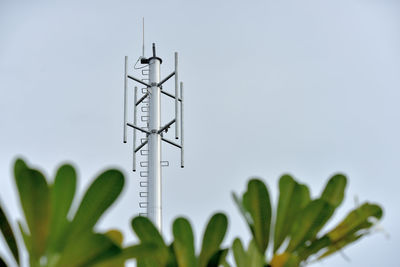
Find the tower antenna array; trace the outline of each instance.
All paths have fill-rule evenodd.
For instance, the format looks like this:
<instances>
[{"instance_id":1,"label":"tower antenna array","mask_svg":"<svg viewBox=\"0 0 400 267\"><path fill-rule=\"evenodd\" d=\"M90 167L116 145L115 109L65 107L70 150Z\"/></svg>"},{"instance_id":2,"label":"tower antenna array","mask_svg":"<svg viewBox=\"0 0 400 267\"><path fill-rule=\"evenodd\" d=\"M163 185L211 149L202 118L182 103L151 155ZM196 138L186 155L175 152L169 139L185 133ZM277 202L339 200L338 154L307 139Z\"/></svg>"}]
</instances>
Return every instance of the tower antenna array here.
<instances>
[{"instance_id":1,"label":"tower antenna array","mask_svg":"<svg viewBox=\"0 0 400 267\"><path fill-rule=\"evenodd\" d=\"M149 218L160 231L162 227L162 172L161 167L170 165L168 161L162 161L161 148L162 141L180 149L181 154L181 167L184 167L183 109L183 83L178 81L178 53L175 51L175 70L165 78L161 80L160 71L162 60L156 53L156 47L154 43L152 45L152 56L148 58L144 58L144 18L143 21L143 38L142 55L139 59L142 66L133 68L141 71L142 78L137 78L128 74L128 57L125 55L124 92L124 113L123 136L123 142L127 143L127 127L133 128L133 166L132 171L136 171L137 152L145 159L140 162L140 167L144 169L140 171L141 180L139 184L141 188L140 197L146 200L139 203L139 207L145 210L141 215L150 217ZM161 98L163 95L173 99L175 103L175 117L164 125L161 122ZM127 122L128 106L128 80L131 80L141 85L141 91L142 95L138 95L138 87L134 86L133 119L133 123ZM163 89L163 84L173 77L175 78L175 92L172 94ZM175 129L175 139L180 139L180 143L168 139L164 136L168 130L172 125ZM139 124L137 118L139 106L141 114ZM142 136L137 147L137 138L138 134ZM140 122L145 125L139 125Z\"/></svg>"}]
</instances>

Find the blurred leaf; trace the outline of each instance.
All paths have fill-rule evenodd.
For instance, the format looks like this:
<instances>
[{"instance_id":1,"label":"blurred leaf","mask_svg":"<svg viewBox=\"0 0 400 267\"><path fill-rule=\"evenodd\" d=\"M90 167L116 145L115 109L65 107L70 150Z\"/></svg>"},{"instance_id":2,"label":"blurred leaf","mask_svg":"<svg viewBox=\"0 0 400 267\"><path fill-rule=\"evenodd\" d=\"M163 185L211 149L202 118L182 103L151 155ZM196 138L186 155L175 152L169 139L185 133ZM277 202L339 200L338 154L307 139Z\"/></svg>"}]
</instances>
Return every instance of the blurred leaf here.
<instances>
[{"instance_id":1,"label":"blurred leaf","mask_svg":"<svg viewBox=\"0 0 400 267\"><path fill-rule=\"evenodd\" d=\"M221 249L216 252L215 252L208 262L206 266L209 267L217 267L224 263L225 261L226 256L229 250L230 249Z\"/></svg>"},{"instance_id":2,"label":"blurred leaf","mask_svg":"<svg viewBox=\"0 0 400 267\"><path fill-rule=\"evenodd\" d=\"M57 265L59 267L87 266L95 265L94 264L113 257L122 252L121 248L105 235L96 233L86 232L78 236L74 240L74 245L68 246L65 248Z\"/></svg>"},{"instance_id":3,"label":"blurred leaf","mask_svg":"<svg viewBox=\"0 0 400 267\"><path fill-rule=\"evenodd\" d=\"M335 208L339 206L342 202L344 198L344 193L346 186L347 182L347 178L344 175L340 174L336 174L329 180L321 196L321 198L331 204Z\"/></svg>"},{"instance_id":4,"label":"blurred leaf","mask_svg":"<svg viewBox=\"0 0 400 267\"><path fill-rule=\"evenodd\" d=\"M298 267L300 264L300 262L296 255L291 254L284 265L284 267Z\"/></svg>"},{"instance_id":5,"label":"blurred leaf","mask_svg":"<svg viewBox=\"0 0 400 267\"><path fill-rule=\"evenodd\" d=\"M124 176L120 171L111 169L113 170L108 170L99 175L87 190L79 207L73 219L69 235L74 238L75 236L91 230L103 214L114 202L120 194L124 185Z\"/></svg>"},{"instance_id":6,"label":"blurred leaf","mask_svg":"<svg viewBox=\"0 0 400 267\"><path fill-rule=\"evenodd\" d=\"M194 244L194 238L192 229L190 224L188 220L184 218L177 218L173 224L173 232L174 240L173 244L179 267L191 267L196 265L196 260Z\"/></svg>"},{"instance_id":7,"label":"blurred leaf","mask_svg":"<svg viewBox=\"0 0 400 267\"><path fill-rule=\"evenodd\" d=\"M49 231L50 219L50 191L45 178L39 171L27 168L25 164L22 160L17 160L14 167L15 179L19 193L20 199L31 237L30 240L31 242L30 247L32 255L36 260L43 254L46 248L46 243Z\"/></svg>"},{"instance_id":8,"label":"blurred leaf","mask_svg":"<svg viewBox=\"0 0 400 267\"><path fill-rule=\"evenodd\" d=\"M372 218L380 219L383 214L381 207L377 205L368 203L365 203L349 213L343 221L339 223L340 224L327 234L332 241L335 242L343 238L347 235L354 233L362 229L366 229L372 226L374 224L369 220Z\"/></svg>"},{"instance_id":9,"label":"blurred leaf","mask_svg":"<svg viewBox=\"0 0 400 267\"><path fill-rule=\"evenodd\" d=\"M261 253L264 254L268 246L269 240L271 217L271 207L269 194L267 189L265 185L262 181L255 179L249 180L247 191L243 197L243 202L245 209L249 211L254 222L253 229L254 233L253 233L256 244Z\"/></svg>"},{"instance_id":10,"label":"blurred leaf","mask_svg":"<svg viewBox=\"0 0 400 267\"><path fill-rule=\"evenodd\" d=\"M114 229L106 232L105 235L111 239L114 243L120 246L122 246L123 240L123 234L119 231Z\"/></svg>"},{"instance_id":11,"label":"blurred leaf","mask_svg":"<svg viewBox=\"0 0 400 267\"><path fill-rule=\"evenodd\" d=\"M146 259L147 257L143 258L145 259L139 258L145 264L146 261L155 261L160 265L153 265L156 266L164 266L167 264L169 257L169 250L159 232L153 224L149 219L145 217L140 216L133 219L131 223L133 229L140 240L144 244L148 243L156 245L158 247L150 257L154 259Z\"/></svg>"},{"instance_id":12,"label":"blurred leaf","mask_svg":"<svg viewBox=\"0 0 400 267\"><path fill-rule=\"evenodd\" d=\"M236 238L233 243L232 248L234 258L237 267L248 267L247 264L247 254L243 247L241 240L238 238Z\"/></svg>"},{"instance_id":13,"label":"blurred leaf","mask_svg":"<svg viewBox=\"0 0 400 267\"><path fill-rule=\"evenodd\" d=\"M62 165L57 171L54 182L51 192L52 214L51 224L50 229L51 229L49 239L49 250L54 252L55 251L60 251L64 245L66 240L66 231L69 225L69 222L67 218L68 213L75 195L77 179L75 169L70 165Z\"/></svg>"},{"instance_id":14,"label":"blurred leaf","mask_svg":"<svg viewBox=\"0 0 400 267\"><path fill-rule=\"evenodd\" d=\"M31 243L29 234L27 234L21 222L19 220L18 222L18 226L20 231L23 238L23 239L25 246L29 253L31 253Z\"/></svg>"},{"instance_id":15,"label":"blurred leaf","mask_svg":"<svg viewBox=\"0 0 400 267\"><path fill-rule=\"evenodd\" d=\"M261 254L254 240L251 240L248 247L247 254L247 263L246 267L257 267L264 266L265 258L264 260L264 255Z\"/></svg>"},{"instance_id":16,"label":"blurred leaf","mask_svg":"<svg viewBox=\"0 0 400 267\"><path fill-rule=\"evenodd\" d=\"M221 244L225 236L227 228L228 222L226 215L219 213L215 213L211 218L207 225L203 238L202 243L202 247L198 261L198 267L206 267L211 258L215 253L219 251L220 244Z\"/></svg>"},{"instance_id":17,"label":"blurred leaf","mask_svg":"<svg viewBox=\"0 0 400 267\"><path fill-rule=\"evenodd\" d=\"M232 198L233 196L234 201L239 209L239 210L249 226L252 226L254 224L253 219L252 219L250 214L245 208L243 205L242 200L234 193L232 193Z\"/></svg>"},{"instance_id":18,"label":"blurred leaf","mask_svg":"<svg viewBox=\"0 0 400 267\"><path fill-rule=\"evenodd\" d=\"M270 263L271 267L283 267L287 261L290 255L289 253L285 252L286 253L279 254L275 254L272 259Z\"/></svg>"},{"instance_id":19,"label":"blurred leaf","mask_svg":"<svg viewBox=\"0 0 400 267\"><path fill-rule=\"evenodd\" d=\"M291 232L291 238L290 242L286 251L291 252L295 251L298 247L303 245L305 241L315 238L315 237L319 231L325 224L332 215L335 209L333 206L324 200L318 199L310 202L304 209L299 216L296 221L293 225Z\"/></svg>"},{"instance_id":20,"label":"blurred leaf","mask_svg":"<svg viewBox=\"0 0 400 267\"><path fill-rule=\"evenodd\" d=\"M19 259L19 252L15 236L9 222L5 213L2 207L0 203L0 229L7 244L18 266L20 264Z\"/></svg>"},{"instance_id":21,"label":"blurred leaf","mask_svg":"<svg viewBox=\"0 0 400 267\"><path fill-rule=\"evenodd\" d=\"M298 184L291 176L287 175L283 175L280 179L279 184L279 198L277 211L277 215L275 227L274 240L274 252L276 252L286 238L290 234L290 230L294 222L296 217L303 208L310 202L310 198L309 189L304 185Z\"/></svg>"}]
</instances>

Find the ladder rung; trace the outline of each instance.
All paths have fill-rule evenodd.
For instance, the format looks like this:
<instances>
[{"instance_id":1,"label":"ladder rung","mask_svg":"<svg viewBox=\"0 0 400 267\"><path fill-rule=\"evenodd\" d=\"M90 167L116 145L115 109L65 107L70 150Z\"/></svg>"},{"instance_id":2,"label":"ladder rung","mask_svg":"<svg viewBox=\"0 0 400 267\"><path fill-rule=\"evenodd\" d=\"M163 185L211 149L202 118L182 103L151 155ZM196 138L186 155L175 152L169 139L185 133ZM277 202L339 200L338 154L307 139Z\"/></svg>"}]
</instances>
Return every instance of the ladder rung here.
<instances>
[{"instance_id":1,"label":"ladder rung","mask_svg":"<svg viewBox=\"0 0 400 267\"><path fill-rule=\"evenodd\" d=\"M161 166L164 167L168 167L169 165L169 161L161 161Z\"/></svg>"},{"instance_id":2,"label":"ladder rung","mask_svg":"<svg viewBox=\"0 0 400 267\"><path fill-rule=\"evenodd\" d=\"M148 182L146 181L142 181L139 183L140 187L148 187Z\"/></svg>"},{"instance_id":3,"label":"ladder rung","mask_svg":"<svg viewBox=\"0 0 400 267\"><path fill-rule=\"evenodd\" d=\"M148 214L146 213L139 213L139 216L142 216L147 217Z\"/></svg>"},{"instance_id":4,"label":"ladder rung","mask_svg":"<svg viewBox=\"0 0 400 267\"><path fill-rule=\"evenodd\" d=\"M149 116L141 116L141 120L142 122L146 122L149 121Z\"/></svg>"},{"instance_id":5,"label":"ladder rung","mask_svg":"<svg viewBox=\"0 0 400 267\"><path fill-rule=\"evenodd\" d=\"M146 88L141 88L142 93L145 94L147 93L148 89ZM143 101L142 100L142 102L143 102Z\"/></svg>"},{"instance_id":6,"label":"ladder rung","mask_svg":"<svg viewBox=\"0 0 400 267\"><path fill-rule=\"evenodd\" d=\"M141 161L140 164L141 167L148 167L148 161Z\"/></svg>"},{"instance_id":7,"label":"ladder rung","mask_svg":"<svg viewBox=\"0 0 400 267\"><path fill-rule=\"evenodd\" d=\"M147 197L148 197L148 192L143 192L143 191L139 193L139 196L144 198Z\"/></svg>"},{"instance_id":8,"label":"ladder rung","mask_svg":"<svg viewBox=\"0 0 400 267\"><path fill-rule=\"evenodd\" d=\"M141 109L142 112L149 112L149 107L147 106L142 106Z\"/></svg>"},{"instance_id":9,"label":"ladder rung","mask_svg":"<svg viewBox=\"0 0 400 267\"><path fill-rule=\"evenodd\" d=\"M140 171L140 176L143 177L148 177L148 171Z\"/></svg>"},{"instance_id":10,"label":"ladder rung","mask_svg":"<svg viewBox=\"0 0 400 267\"><path fill-rule=\"evenodd\" d=\"M142 75L149 75L149 69L142 69L141 73L142 71Z\"/></svg>"},{"instance_id":11,"label":"ladder rung","mask_svg":"<svg viewBox=\"0 0 400 267\"><path fill-rule=\"evenodd\" d=\"M147 208L148 204L148 202L139 202L139 207L142 208Z\"/></svg>"},{"instance_id":12,"label":"ladder rung","mask_svg":"<svg viewBox=\"0 0 400 267\"><path fill-rule=\"evenodd\" d=\"M147 150L140 150L141 155L144 156L149 155L149 151Z\"/></svg>"}]
</instances>

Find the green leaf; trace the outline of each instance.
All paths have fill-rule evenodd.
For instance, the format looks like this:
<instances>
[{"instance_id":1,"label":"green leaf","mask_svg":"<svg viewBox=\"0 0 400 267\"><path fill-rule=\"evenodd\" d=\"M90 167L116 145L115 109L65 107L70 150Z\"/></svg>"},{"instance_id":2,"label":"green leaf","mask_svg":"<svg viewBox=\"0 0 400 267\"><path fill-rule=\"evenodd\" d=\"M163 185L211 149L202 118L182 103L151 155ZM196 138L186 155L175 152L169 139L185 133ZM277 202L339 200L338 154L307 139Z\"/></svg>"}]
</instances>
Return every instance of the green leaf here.
<instances>
[{"instance_id":1,"label":"green leaf","mask_svg":"<svg viewBox=\"0 0 400 267\"><path fill-rule=\"evenodd\" d=\"M179 267L191 267L196 265L196 260L194 244L194 238L192 229L190 224L188 220L184 218L177 218L173 224L173 232L174 240L173 245L175 253Z\"/></svg>"},{"instance_id":2,"label":"green leaf","mask_svg":"<svg viewBox=\"0 0 400 267\"><path fill-rule=\"evenodd\" d=\"M18 266L20 264L19 257L19 252L15 236L5 213L0 203L0 229L7 244Z\"/></svg>"},{"instance_id":3,"label":"green leaf","mask_svg":"<svg viewBox=\"0 0 400 267\"><path fill-rule=\"evenodd\" d=\"M150 220L146 217L138 216L132 220L131 224L133 229L143 245L148 243L156 245L158 248L156 252L151 257L154 259L148 259L151 261L156 261L161 266L165 266L169 259L169 250L162 237L159 232ZM142 260L145 262L147 257Z\"/></svg>"},{"instance_id":4,"label":"green leaf","mask_svg":"<svg viewBox=\"0 0 400 267\"><path fill-rule=\"evenodd\" d=\"M67 218L68 213L75 195L77 179L75 169L70 165L62 165L58 170L56 174L55 179L51 192L52 214L51 226L50 227L49 248L52 252L61 250L65 243L67 231L66 231L70 223Z\"/></svg>"},{"instance_id":5,"label":"green leaf","mask_svg":"<svg viewBox=\"0 0 400 267\"><path fill-rule=\"evenodd\" d=\"M310 196L308 187L304 185L298 184L291 176L287 175L283 175L280 179L279 184L279 196L277 212L277 216L275 225L274 240L274 252L276 252L289 234L290 234L290 230L296 218L299 213L310 201Z\"/></svg>"},{"instance_id":6,"label":"green leaf","mask_svg":"<svg viewBox=\"0 0 400 267\"><path fill-rule=\"evenodd\" d=\"M214 254L210 259L207 264L206 266L209 267L217 267L224 263L226 258L227 252L228 254L229 249L221 249L214 253Z\"/></svg>"},{"instance_id":7,"label":"green leaf","mask_svg":"<svg viewBox=\"0 0 400 267\"><path fill-rule=\"evenodd\" d=\"M221 244L225 236L227 228L228 222L226 215L219 213L215 213L211 218L207 225L203 238L202 243L202 247L198 261L198 267L206 267L211 258L215 253L219 251L220 244Z\"/></svg>"},{"instance_id":8,"label":"green leaf","mask_svg":"<svg viewBox=\"0 0 400 267\"><path fill-rule=\"evenodd\" d=\"M348 235L356 232L360 230L369 228L374 224L371 222L371 218L380 219L383 214L381 207L377 205L368 203L365 203L349 213L342 222L338 223L340 224L327 234L332 241L332 242L336 242L342 239Z\"/></svg>"},{"instance_id":9,"label":"green leaf","mask_svg":"<svg viewBox=\"0 0 400 267\"><path fill-rule=\"evenodd\" d=\"M31 242L29 234L27 233L26 232L22 224L22 222L18 221L18 225L21 235L22 235L25 246L29 254L33 253L31 251Z\"/></svg>"},{"instance_id":10,"label":"green leaf","mask_svg":"<svg viewBox=\"0 0 400 267\"><path fill-rule=\"evenodd\" d=\"M319 231L325 224L332 215L335 209L333 206L324 200L320 199L312 201L306 206L297 219L297 220L293 225L291 232L291 238L290 242L286 251L291 253L301 246L304 246L304 243L308 240L314 239Z\"/></svg>"},{"instance_id":11,"label":"green leaf","mask_svg":"<svg viewBox=\"0 0 400 267\"><path fill-rule=\"evenodd\" d=\"M46 243L49 231L50 219L50 191L44 175L36 170L28 169L22 160L17 160L14 167L15 179L19 193L21 203L29 230L31 238L30 239L31 243L30 245L32 256L34 259L38 260L45 251L46 247Z\"/></svg>"},{"instance_id":12,"label":"green leaf","mask_svg":"<svg viewBox=\"0 0 400 267\"><path fill-rule=\"evenodd\" d=\"M116 244L120 246L122 246L123 240L123 234L119 231L114 229L106 232L105 235L109 238Z\"/></svg>"},{"instance_id":13,"label":"green leaf","mask_svg":"<svg viewBox=\"0 0 400 267\"><path fill-rule=\"evenodd\" d=\"M61 255L61 257L57 265L59 267L91 266L95 264L106 260L114 257L122 252L121 248L105 235L96 233L89 232L85 232L80 235L75 237L74 242L74 246L67 246Z\"/></svg>"},{"instance_id":14,"label":"green leaf","mask_svg":"<svg viewBox=\"0 0 400 267\"><path fill-rule=\"evenodd\" d=\"M247 262L246 267L257 267L264 266L265 261L264 257L265 256L261 254L254 240L251 240L248 247L247 252Z\"/></svg>"},{"instance_id":15,"label":"green leaf","mask_svg":"<svg viewBox=\"0 0 400 267\"><path fill-rule=\"evenodd\" d=\"M124 185L124 176L120 171L111 169L104 172L98 176L88 189L73 219L70 231L70 240L83 233L91 230L106 210L111 206L121 193Z\"/></svg>"},{"instance_id":16,"label":"green leaf","mask_svg":"<svg viewBox=\"0 0 400 267\"><path fill-rule=\"evenodd\" d=\"M249 226L253 226L254 223L252 218L251 217L250 213L246 210L243 204L241 199L234 193L232 193L232 196L234 201L242 215L245 220Z\"/></svg>"},{"instance_id":17,"label":"green leaf","mask_svg":"<svg viewBox=\"0 0 400 267\"><path fill-rule=\"evenodd\" d=\"M237 267L248 267L247 264L247 254L243 247L241 240L238 238L236 238L233 243L232 248L234 258Z\"/></svg>"},{"instance_id":18,"label":"green leaf","mask_svg":"<svg viewBox=\"0 0 400 267\"><path fill-rule=\"evenodd\" d=\"M347 182L347 178L344 175L340 174L336 174L329 180L321 196L321 198L331 204L335 208L339 206L342 202L344 198L344 193L346 186Z\"/></svg>"},{"instance_id":19,"label":"green leaf","mask_svg":"<svg viewBox=\"0 0 400 267\"><path fill-rule=\"evenodd\" d=\"M260 252L264 254L268 246L269 240L270 229L271 219L271 206L269 194L267 189L265 185L262 181L255 179L249 180L247 192L244 195L243 200L244 206L249 212L254 222L253 231L254 239Z\"/></svg>"}]
</instances>

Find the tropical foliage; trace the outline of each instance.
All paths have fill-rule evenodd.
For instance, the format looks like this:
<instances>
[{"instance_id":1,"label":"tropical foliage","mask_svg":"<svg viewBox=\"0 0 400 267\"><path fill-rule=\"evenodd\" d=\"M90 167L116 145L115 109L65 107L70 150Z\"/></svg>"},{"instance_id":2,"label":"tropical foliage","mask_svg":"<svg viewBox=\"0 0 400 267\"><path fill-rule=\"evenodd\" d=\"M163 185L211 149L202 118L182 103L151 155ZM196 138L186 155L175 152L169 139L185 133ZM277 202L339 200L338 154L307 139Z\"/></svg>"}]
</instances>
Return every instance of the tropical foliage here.
<instances>
[{"instance_id":1,"label":"tropical foliage","mask_svg":"<svg viewBox=\"0 0 400 267\"><path fill-rule=\"evenodd\" d=\"M257 179L250 180L246 191L241 198L233 193L233 197L248 226L253 238L246 252L240 240L236 239L233 244L233 251L235 260L238 267L253 266L263 266L268 264L273 267L289 267L298 266L302 263L306 263L311 259L321 259L330 255L365 236L377 220L381 219L383 212L378 205L366 202L353 210L335 227L331 231L320 233L323 228L343 201L347 180L344 175L338 174L330 178L319 198L311 199L309 190L307 186L298 182L288 175L281 176L279 183L279 198L275 216L273 216L268 189L263 182ZM272 240L272 259L267 259L267 250ZM277 218L271 227L273 217ZM273 234L273 241L269 236Z\"/></svg>"},{"instance_id":2,"label":"tropical foliage","mask_svg":"<svg viewBox=\"0 0 400 267\"><path fill-rule=\"evenodd\" d=\"M228 225L228 218L222 213L217 213L212 216L205 228L200 249L195 249L194 234L190 222L184 217L177 218L172 225L173 240L168 243L147 217L137 217L132 220L131 225L140 242L130 246L122 246L123 236L118 230L111 230L105 233L99 233L94 230L96 223L119 196L124 186L124 177L120 171L111 169L100 174L89 187L79 204L75 197L77 180L76 170L70 165L62 165L56 172L54 181L48 181L40 171L30 167L22 160L17 159L14 166L14 175L25 220L18 223L20 233L29 256L29 265L33 267L73 267L84 266L107 267L123 267L127 259L136 259L138 267L207 267L230 266L226 259L227 254L231 251L237 267L296 267L327 257L368 234L371 228L383 215L382 209L376 204L364 203L352 210L338 225L327 231L324 228L344 199L347 179L344 175L338 174L331 177L320 195L313 199L307 186L298 182L289 175L281 176L279 183L279 195L276 209L271 203L267 186L260 179L251 179L248 183L246 191L241 195L233 194L233 198L250 231L252 239L246 247L238 237L233 242L231 249L222 246ZM21 249L18 245L11 225L3 209L0 204L0 230L17 266L21 265ZM4 260L0 254L0 266L7 266ZM71 208L73 202L77 209Z\"/></svg>"},{"instance_id":3,"label":"tropical foliage","mask_svg":"<svg viewBox=\"0 0 400 267\"><path fill-rule=\"evenodd\" d=\"M89 187L79 204L76 212L72 212L71 207L75 197L77 178L75 169L70 165L63 165L57 171L53 182L48 182L45 177L40 171L28 166L22 159L17 159L14 166L14 175L25 220L18 223L19 229L22 235L25 247L29 255L29 262L31 267L48 266L68 266L68 267L93 265L121 253L122 250L115 237L119 235L115 230L108 233L96 233L93 228L102 215L114 202L120 194L124 185L124 176L119 170L108 170L100 174ZM20 265L20 254L11 226L0 206L0 224L3 235L17 265Z\"/></svg>"}]
</instances>

